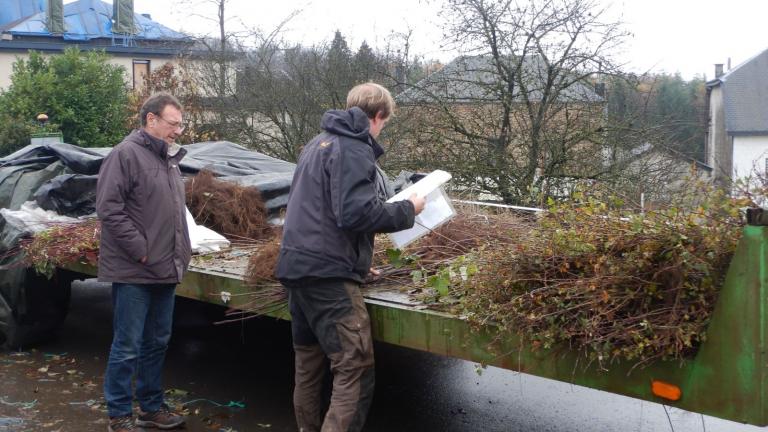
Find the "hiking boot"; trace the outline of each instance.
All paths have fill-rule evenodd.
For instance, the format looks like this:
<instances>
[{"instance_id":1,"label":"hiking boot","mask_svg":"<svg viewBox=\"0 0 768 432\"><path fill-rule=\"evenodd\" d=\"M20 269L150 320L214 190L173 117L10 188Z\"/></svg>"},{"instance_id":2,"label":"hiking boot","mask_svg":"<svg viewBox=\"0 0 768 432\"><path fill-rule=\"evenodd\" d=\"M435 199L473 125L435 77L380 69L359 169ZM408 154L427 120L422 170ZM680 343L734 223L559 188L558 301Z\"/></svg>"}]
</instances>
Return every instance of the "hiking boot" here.
<instances>
[{"instance_id":1,"label":"hiking boot","mask_svg":"<svg viewBox=\"0 0 768 432\"><path fill-rule=\"evenodd\" d=\"M172 412L166 404L162 404L159 410L151 413L145 413L141 412L136 421L136 426L156 428L166 430L178 427L184 424L187 419L183 416Z\"/></svg>"},{"instance_id":2,"label":"hiking boot","mask_svg":"<svg viewBox=\"0 0 768 432\"><path fill-rule=\"evenodd\" d=\"M108 432L136 432L138 431L135 425L134 420L132 416L123 416L121 417L110 418L108 428Z\"/></svg>"}]
</instances>

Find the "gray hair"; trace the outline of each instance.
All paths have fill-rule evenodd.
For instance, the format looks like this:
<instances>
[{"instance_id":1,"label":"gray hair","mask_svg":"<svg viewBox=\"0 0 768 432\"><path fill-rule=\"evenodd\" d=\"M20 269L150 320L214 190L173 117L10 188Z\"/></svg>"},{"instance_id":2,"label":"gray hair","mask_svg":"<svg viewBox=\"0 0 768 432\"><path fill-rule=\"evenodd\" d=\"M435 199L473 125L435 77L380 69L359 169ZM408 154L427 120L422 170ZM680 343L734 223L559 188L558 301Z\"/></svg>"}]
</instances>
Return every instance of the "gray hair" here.
<instances>
[{"instance_id":1,"label":"gray hair","mask_svg":"<svg viewBox=\"0 0 768 432\"><path fill-rule=\"evenodd\" d=\"M176 108L180 111L183 111L183 107L177 98L169 93L165 92L159 92L153 94L145 101L140 110L140 114L141 126L143 127L147 125L147 115L151 112L159 117L166 106L170 105Z\"/></svg>"}]
</instances>

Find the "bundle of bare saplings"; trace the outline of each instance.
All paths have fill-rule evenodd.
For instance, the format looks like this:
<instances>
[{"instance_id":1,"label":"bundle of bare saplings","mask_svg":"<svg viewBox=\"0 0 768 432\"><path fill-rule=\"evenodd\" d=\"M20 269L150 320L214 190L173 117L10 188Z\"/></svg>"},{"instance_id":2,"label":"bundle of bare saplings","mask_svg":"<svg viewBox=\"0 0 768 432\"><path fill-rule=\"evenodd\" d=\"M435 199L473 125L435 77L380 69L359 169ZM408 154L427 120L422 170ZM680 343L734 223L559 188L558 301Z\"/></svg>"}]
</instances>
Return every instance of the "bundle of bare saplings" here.
<instances>
[{"instance_id":1,"label":"bundle of bare saplings","mask_svg":"<svg viewBox=\"0 0 768 432\"><path fill-rule=\"evenodd\" d=\"M474 276L451 286L462 299L460 308L476 323L491 323L523 336L533 349L566 345L578 350L604 367L616 358L631 361L637 366L659 359L683 359L693 354L706 336L706 328L711 316L731 258L741 234L740 202L712 189L660 210L635 213L623 211L615 199L577 196L575 201L553 205L532 231L517 244L498 242L476 251L469 260L476 270Z\"/></svg>"},{"instance_id":2,"label":"bundle of bare saplings","mask_svg":"<svg viewBox=\"0 0 768 432\"><path fill-rule=\"evenodd\" d=\"M606 367L609 361L622 358L640 365L659 359L682 359L694 353L703 338L730 260L740 236L742 223L738 207L744 204L706 186L699 185L658 211L634 212L614 197L578 194L566 203L555 203L540 217L492 214L471 208L462 208L456 218L403 250L393 249L385 236L379 236L374 261L382 276L370 283L400 286L430 307L452 311L467 317L478 326L491 324L523 336L533 349L546 349L565 344ZM269 298L268 307L256 306L250 312L257 315L266 310L276 310L281 300L271 276L280 241L275 240L259 254L252 255L248 273L250 285L273 287L266 291L254 290L255 305Z\"/></svg>"}]
</instances>

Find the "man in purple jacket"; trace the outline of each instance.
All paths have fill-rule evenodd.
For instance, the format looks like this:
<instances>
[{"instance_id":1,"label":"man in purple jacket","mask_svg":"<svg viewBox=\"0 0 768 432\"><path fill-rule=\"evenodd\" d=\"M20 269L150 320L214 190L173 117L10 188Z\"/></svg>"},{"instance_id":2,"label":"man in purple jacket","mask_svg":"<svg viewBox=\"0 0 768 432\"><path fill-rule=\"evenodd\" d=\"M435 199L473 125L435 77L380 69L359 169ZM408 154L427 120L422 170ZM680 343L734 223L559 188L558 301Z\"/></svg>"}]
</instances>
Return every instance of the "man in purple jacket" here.
<instances>
[{"instance_id":1,"label":"man in purple jacket","mask_svg":"<svg viewBox=\"0 0 768 432\"><path fill-rule=\"evenodd\" d=\"M185 192L178 163L187 151L174 142L183 130L182 107L176 98L166 93L159 93L150 97L140 109L141 129L135 130L111 151L101 165L97 186L96 209L102 225L98 277L100 281L111 282L114 309L113 336L105 378L104 390L110 419L108 432L123 432L136 430L136 426L170 429L182 425L186 419L170 411L164 402L161 375L165 354L170 337L176 285L180 282L189 264L191 249L185 214ZM131 383L135 375L136 395L140 409L138 419L134 421L132 403L134 396Z\"/></svg>"},{"instance_id":2,"label":"man in purple jacket","mask_svg":"<svg viewBox=\"0 0 768 432\"><path fill-rule=\"evenodd\" d=\"M355 86L347 95L347 110L329 110L321 119L322 132L307 144L300 155L291 187L276 274L288 291L295 359L294 409L299 430L303 432L356 432L362 429L373 397L374 381L374 361L370 322L359 286L371 270L374 237L375 233L399 231L413 226L415 216L421 212L425 204L424 198L414 195L403 201L388 204L384 183L375 161L385 152L376 139L394 111L395 104L389 92L382 86L372 83ZM328 412L322 413L321 392L326 356L329 360L334 382Z\"/></svg>"}]
</instances>

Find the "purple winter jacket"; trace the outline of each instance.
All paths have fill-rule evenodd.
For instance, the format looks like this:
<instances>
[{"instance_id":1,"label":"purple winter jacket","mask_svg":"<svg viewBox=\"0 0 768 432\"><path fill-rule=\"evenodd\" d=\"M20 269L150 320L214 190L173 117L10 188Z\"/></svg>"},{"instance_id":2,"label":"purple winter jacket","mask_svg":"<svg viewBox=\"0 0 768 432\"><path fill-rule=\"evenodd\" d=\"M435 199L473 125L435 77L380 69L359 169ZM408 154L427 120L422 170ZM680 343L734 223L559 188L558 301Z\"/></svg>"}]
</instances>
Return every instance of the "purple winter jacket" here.
<instances>
[{"instance_id":1,"label":"purple winter jacket","mask_svg":"<svg viewBox=\"0 0 768 432\"><path fill-rule=\"evenodd\" d=\"M185 197L184 186L178 164L186 153L185 149L179 147L173 155L169 155L167 143L150 135L142 130L134 130L108 154L101 165L97 185L96 210L102 224L98 271L98 280L105 282L147 284L180 283L190 261L191 249L185 214ZM146 264L139 262L143 256L147 256Z\"/></svg>"}]
</instances>

